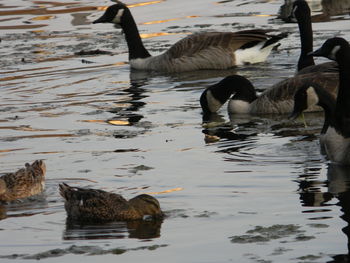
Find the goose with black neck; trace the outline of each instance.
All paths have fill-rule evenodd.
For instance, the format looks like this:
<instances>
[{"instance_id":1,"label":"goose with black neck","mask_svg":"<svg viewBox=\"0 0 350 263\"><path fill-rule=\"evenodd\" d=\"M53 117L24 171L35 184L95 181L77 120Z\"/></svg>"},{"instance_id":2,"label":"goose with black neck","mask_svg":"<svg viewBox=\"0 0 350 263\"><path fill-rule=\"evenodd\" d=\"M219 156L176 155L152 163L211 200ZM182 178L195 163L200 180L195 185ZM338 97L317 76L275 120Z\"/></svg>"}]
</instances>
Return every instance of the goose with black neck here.
<instances>
[{"instance_id":1,"label":"goose with black neck","mask_svg":"<svg viewBox=\"0 0 350 263\"><path fill-rule=\"evenodd\" d=\"M292 12L290 17L295 18L297 21L299 29L301 47L301 51L298 62L297 69L297 74L305 74L315 72L334 72L336 75L338 72L338 67L336 62L327 62L315 65L315 62L312 56L308 54L313 51L313 33L311 17L311 11L308 4L305 0L296 0L293 4Z\"/></svg>"},{"instance_id":2,"label":"goose with black neck","mask_svg":"<svg viewBox=\"0 0 350 263\"><path fill-rule=\"evenodd\" d=\"M129 50L129 60L131 68L142 70L148 70L166 72L179 72L206 69L226 69L241 65L262 62L267 58L274 46L278 45L278 41L286 37L288 33L283 33L275 35L268 34L268 30L257 29L234 32L210 32L193 34L184 38L177 42L169 49L165 52L156 56L152 56L144 46L134 19L128 7L120 2L109 7L101 17L92 23L113 23L122 27Z\"/></svg>"},{"instance_id":3,"label":"goose with black neck","mask_svg":"<svg viewBox=\"0 0 350 263\"><path fill-rule=\"evenodd\" d=\"M296 93L294 109L292 115L297 116L305 109L310 106L316 104L322 106L325 112L325 120L320 139L321 144L324 148L326 154L330 161L342 165L350 165L350 45L345 39L337 37L338 38L331 38L324 43L321 48L311 53L312 56L322 56L337 61L339 68L339 87L337 99L335 100L323 90L315 87L309 87L300 90ZM301 96L304 97L303 103L297 96Z\"/></svg>"}]
</instances>

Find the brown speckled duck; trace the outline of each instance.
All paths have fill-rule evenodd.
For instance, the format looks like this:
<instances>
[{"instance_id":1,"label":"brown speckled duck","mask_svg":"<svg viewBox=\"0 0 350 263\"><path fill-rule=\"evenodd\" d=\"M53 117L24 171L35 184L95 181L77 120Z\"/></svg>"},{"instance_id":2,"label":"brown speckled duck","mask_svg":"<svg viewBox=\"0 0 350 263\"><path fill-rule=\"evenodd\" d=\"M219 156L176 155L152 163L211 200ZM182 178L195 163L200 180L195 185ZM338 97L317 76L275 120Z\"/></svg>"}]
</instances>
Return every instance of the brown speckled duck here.
<instances>
[{"instance_id":1,"label":"brown speckled duck","mask_svg":"<svg viewBox=\"0 0 350 263\"><path fill-rule=\"evenodd\" d=\"M41 193L44 189L45 183L45 178L46 168L45 163L41 160L37 160L31 164L27 163L25 164L25 168L20 169L14 173L9 173L4 175L0 177L0 202L8 202L27 197Z\"/></svg>"},{"instance_id":2,"label":"brown speckled duck","mask_svg":"<svg viewBox=\"0 0 350 263\"><path fill-rule=\"evenodd\" d=\"M146 216L150 216L156 219L160 219L163 217L163 213L160 208L159 202L152 196L145 194L138 195L128 201L118 194L107 192L102 190L92 189L87 189L76 187L72 187L64 183L59 185L60 194L65 200L65 207L67 214L69 220L84 222L84 221L93 222L121 221L136 220L142 219Z\"/></svg>"}]
</instances>

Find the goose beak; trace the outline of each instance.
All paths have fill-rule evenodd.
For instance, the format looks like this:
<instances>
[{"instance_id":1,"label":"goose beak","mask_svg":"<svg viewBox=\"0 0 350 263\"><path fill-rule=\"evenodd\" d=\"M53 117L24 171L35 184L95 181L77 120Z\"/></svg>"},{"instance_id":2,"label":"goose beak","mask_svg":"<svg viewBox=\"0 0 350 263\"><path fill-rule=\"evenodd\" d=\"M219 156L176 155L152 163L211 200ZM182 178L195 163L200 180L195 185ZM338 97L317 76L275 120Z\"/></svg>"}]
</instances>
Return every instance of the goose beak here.
<instances>
[{"instance_id":1,"label":"goose beak","mask_svg":"<svg viewBox=\"0 0 350 263\"><path fill-rule=\"evenodd\" d=\"M324 52L323 52L322 48L320 48L312 52L310 52L306 55L311 56L324 56Z\"/></svg>"},{"instance_id":2,"label":"goose beak","mask_svg":"<svg viewBox=\"0 0 350 263\"><path fill-rule=\"evenodd\" d=\"M100 23L107 23L108 22L107 17L103 15L104 16L102 16L96 20L92 22L93 24Z\"/></svg>"}]
</instances>

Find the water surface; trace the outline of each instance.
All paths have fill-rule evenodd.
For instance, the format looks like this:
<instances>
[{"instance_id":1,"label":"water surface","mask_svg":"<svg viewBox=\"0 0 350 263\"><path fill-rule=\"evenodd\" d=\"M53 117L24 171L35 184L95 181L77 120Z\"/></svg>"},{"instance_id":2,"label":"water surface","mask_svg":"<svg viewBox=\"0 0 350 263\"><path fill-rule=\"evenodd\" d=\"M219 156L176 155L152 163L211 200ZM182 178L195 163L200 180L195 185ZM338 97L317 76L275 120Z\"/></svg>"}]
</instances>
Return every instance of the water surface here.
<instances>
[{"instance_id":1,"label":"water surface","mask_svg":"<svg viewBox=\"0 0 350 263\"><path fill-rule=\"evenodd\" d=\"M0 257L5 261L49 260L53 262L97 261L190 262L340 262L348 253L349 177L347 169L329 165L319 151L318 136L323 120L322 113L306 115L307 128L301 120L291 121L284 116L266 117L228 116L224 106L215 119L216 125L203 125L199 99L204 88L230 74L240 74L249 78L260 91L293 74L299 53L299 37L296 24L286 24L278 18L283 1L212 1L208 0L178 1L126 1L134 15L146 46L152 54L158 54L189 33L205 31L231 31L255 28L275 29L292 32L266 62L223 71L205 71L168 74L159 74L131 71L128 64L127 47L121 31L108 24L91 24L111 2L47 1L16 1L0 1L0 80L0 161L3 173L11 172L36 159L43 159L47 166L46 190L42 195L20 202L0 207L0 233ZM93 187L121 194L127 198L143 193L150 193L158 198L167 216L163 222L112 223L103 225L78 225L67 222L62 198L58 195L58 185L62 181L76 186ZM320 46L328 37L341 36L349 40L349 13L327 13L331 17L314 24L315 46ZM313 3L313 15L323 15L320 5ZM102 54L84 55L85 51L98 50L107 52Z\"/></svg>"}]
</instances>

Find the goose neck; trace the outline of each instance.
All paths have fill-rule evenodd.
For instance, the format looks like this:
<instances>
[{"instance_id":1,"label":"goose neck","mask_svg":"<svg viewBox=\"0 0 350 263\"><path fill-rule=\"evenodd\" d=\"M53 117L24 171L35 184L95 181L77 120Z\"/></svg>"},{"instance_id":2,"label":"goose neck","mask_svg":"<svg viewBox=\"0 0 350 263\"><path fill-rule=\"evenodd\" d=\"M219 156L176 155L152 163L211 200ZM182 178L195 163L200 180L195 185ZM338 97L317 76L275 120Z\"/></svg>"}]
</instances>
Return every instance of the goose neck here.
<instances>
[{"instance_id":1,"label":"goose neck","mask_svg":"<svg viewBox=\"0 0 350 263\"><path fill-rule=\"evenodd\" d=\"M335 117L337 124L339 128L342 132L345 137L350 137L350 78L350 47L348 46L345 48L341 48L344 50L337 56L337 60L339 67L339 86L336 105L335 113Z\"/></svg>"},{"instance_id":2,"label":"goose neck","mask_svg":"<svg viewBox=\"0 0 350 263\"><path fill-rule=\"evenodd\" d=\"M303 16L303 18L298 18L298 24L300 36L301 46L301 52L298 63L298 71L308 66L315 65L314 60L312 56L308 56L308 53L313 51L313 35L311 19L309 12Z\"/></svg>"},{"instance_id":3,"label":"goose neck","mask_svg":"<svg viewBox=\"0 0 350 263\"><path fill-rule=\"evenodd\" d=\"M142 58L146 58L151 56L144 46L138 30L137 26L133 17L128 9L126 9L123 16L121 23L121 26L125 34L125 38L128 46L129 52L129 60L133 59Z\"/></svg>"}]
</instances>

